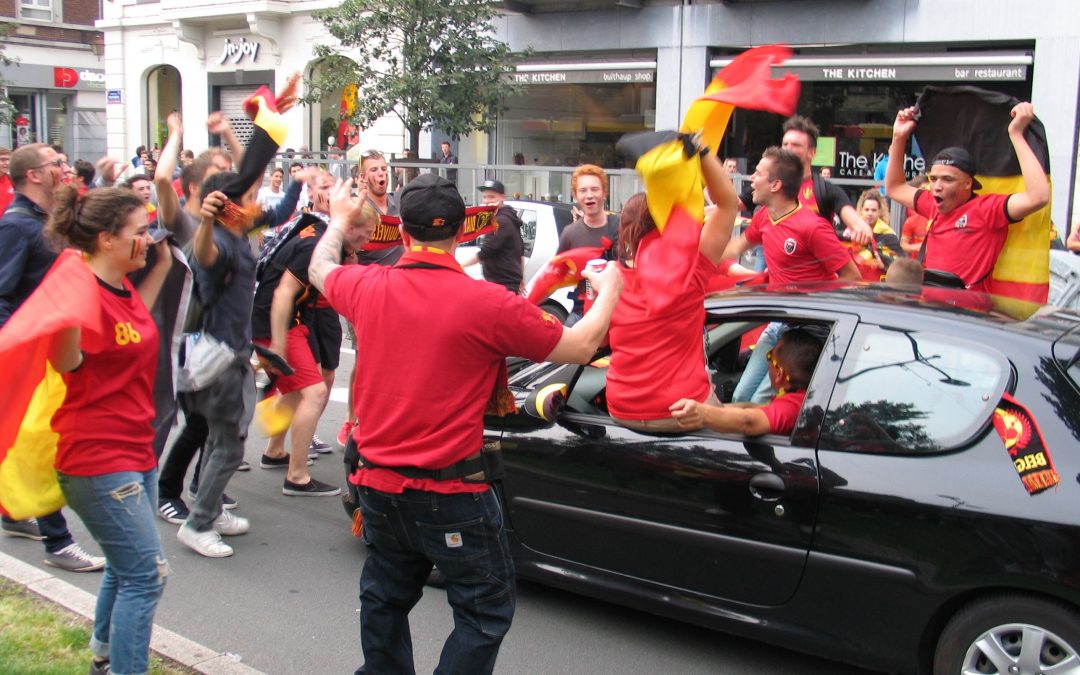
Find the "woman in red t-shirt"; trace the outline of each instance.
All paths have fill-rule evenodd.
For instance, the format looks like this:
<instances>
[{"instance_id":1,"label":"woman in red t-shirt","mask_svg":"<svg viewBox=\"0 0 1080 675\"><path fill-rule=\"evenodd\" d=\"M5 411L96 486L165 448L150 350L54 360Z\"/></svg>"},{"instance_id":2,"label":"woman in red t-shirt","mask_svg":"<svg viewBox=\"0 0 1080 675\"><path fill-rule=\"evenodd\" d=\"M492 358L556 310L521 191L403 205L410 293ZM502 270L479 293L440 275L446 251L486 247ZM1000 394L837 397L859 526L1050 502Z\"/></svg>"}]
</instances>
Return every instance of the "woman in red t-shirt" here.
<instances>
[{"instance_id":1,"label":"woman in red t-shirt","mask_svg":"<svg viewBox=\"0 0 1080 675\"><path fill-rule=\"evenodd\" d=\"M126 274L146 266L148 249L155 244L148 233L147 211L141 199L130 190L103 187L80 196L73 187L63 186L56 191L55 208L46 230L57 242L82 251L87 265L96 277L99 291L101 333L72 327L55 335L49 354L50 363L62 376L66 390L64 401L52 419L52 428L59 436L55 466L66 502L79 515L105 554L106 564L98 595L91 648L94 657L89 673L147 673L152 620L168 568L154 522L157 499L157 469L152 446L154 409L152 392L158 356L158 333L148 309L155 301L173 259L164 242L158 244L155 266L136 290Z\"/></svg>"},{"instance_id":2,"label":"woman in red t-shirt","mask_svg":"<svg viewBox=\"0 0 1080 675\"><path fill-rule=\"evenodd\" d=\"M688 396L698 401L717 402L706 367L702 340L705 288L723 257L736 217L738 200L730 178L714 154L701 156L701 168L710 194L717 204L701 225L673 212L662 236L648 211L645 193L632 196L625 204L621 214L618 244L623 269L624 287L611 321L609 336L612 351L606 386L607 409L617 423L637 430L667 432L679 430L676 422L670 417L669 406L675 401Z\"/></svg>"}]
</instances>

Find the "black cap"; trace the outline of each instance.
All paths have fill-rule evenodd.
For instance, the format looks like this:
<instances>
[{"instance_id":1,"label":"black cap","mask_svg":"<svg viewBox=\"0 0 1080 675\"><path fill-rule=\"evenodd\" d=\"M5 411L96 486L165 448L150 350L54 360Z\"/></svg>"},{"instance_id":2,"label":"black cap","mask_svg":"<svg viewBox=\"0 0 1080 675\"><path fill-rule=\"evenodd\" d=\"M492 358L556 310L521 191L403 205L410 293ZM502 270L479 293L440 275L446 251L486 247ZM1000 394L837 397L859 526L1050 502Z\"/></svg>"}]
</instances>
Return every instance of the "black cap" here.
<instances>
[{"instance_id":1,"label":"black cap","mask_svg":"<svg viewBox=\"0 0 1080 675\"><path fill-rule=\"evenodd\" d=\"M503 195L505 195L505 186L501 181L495 180L486 180L478 187L479 191L493 191Z\"/></svg>"},{"instance_id":2,"label":"black cap","mask_svg":"<svg viewBox=\"0 0 1080 675\"><path fill-rule=\"evenodd\" d=\"M400 218L406 227L412 229L410 233L422 240L431 241L454 236L465 218L466 210L462 197L453 183L435 173L421 174L400 191L398 202ZM422 232L414 232L418 228L422 228Z\"/></svg>"},{"instance_id":3,"label":"black cap","mask_svg":"<svg viewBox=\"0 0 1080 675\"><path fill-rule=\"evenodd\" d=\"M975 167L970 155L965 149L958 147L948 147L938 152L934 157L931 163L931 166L940 164L946 166L951 166L971 176L974 189L981 189L983 185L975 178L976 172Z\"/></svg>"}]
</instances>

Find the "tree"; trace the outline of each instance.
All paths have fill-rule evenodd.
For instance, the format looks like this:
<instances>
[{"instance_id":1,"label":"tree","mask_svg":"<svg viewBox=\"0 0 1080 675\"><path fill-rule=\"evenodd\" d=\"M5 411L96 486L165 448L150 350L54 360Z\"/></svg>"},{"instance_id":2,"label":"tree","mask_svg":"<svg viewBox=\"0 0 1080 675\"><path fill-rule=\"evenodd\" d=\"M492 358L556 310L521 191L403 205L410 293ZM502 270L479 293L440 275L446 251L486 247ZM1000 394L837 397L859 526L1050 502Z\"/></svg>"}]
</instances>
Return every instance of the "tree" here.
<instances>
[{"instance_id":1,"label":"tree","mask_svg":"<svg viewBox=\"0 0 1080 675\"><path fill-rule=\"evenodd\" d=\"M493 38L491 21L497 16L496 3L480 0L345 0L337 7L314 13L341 46L316 45L315 55L325 58L313 80L308 82L306 102L318 101L349 84L358 85L358 98L351 122L365 128L384 115L394 112L409 132L411 150L418 151L420 130L436 125L455 137L493 128L495 117L503 108L502 100L516 91L507 74L512 72L515 56L507 45ZM357 59L330 58L355 49Z\"/></svg>"},{"instance_id":2,"label":"tree","mask_svg":"<svg viewBox=\"0 0 1080 675\"><path fill-rule=\"evenodd\" d=\"M15 25L7 23L0 23L0 65L6 66L17 62L18 59L13 59L5 53L7 38L13 29ZM10 124L12 117L12 112L14 107L10 99L5 95L0 95L0 124ZM0 80L0 86L8 84L4 81Z\"/></svg>"}]
</instances>

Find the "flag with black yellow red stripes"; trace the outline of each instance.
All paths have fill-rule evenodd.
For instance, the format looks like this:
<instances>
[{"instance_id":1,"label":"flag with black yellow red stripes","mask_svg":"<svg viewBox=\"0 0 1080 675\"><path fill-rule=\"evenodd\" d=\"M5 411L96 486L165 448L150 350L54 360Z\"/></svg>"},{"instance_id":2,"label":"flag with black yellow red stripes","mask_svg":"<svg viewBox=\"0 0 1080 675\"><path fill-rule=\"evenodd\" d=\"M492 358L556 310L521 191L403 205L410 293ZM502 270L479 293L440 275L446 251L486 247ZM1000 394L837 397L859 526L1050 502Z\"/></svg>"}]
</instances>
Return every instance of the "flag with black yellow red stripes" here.
<instances>
[{"instance_id":1,"label":"flag with black yellow red stripes","mask_svg":"<svg viewBox=\"0 0 1080 675\"><path fill-rule=\"evenodd\" d=\"M970 86L944 87L927 86L917 103L919 117L915 135L924 157L931 158L944 148L955 146L966 149L971 156L982 188L977 193L1013 194L1026 191L1019 163L1007 133L1011 119L1010 110L1021 101L1009 95ZM1050 204L1009 227L1008 236L991 275L990 293L1041 303L1046 303L1049 286L1049 255L1051 235ZM1049 154L1044 125L1035 117L1025 132L1025 137L1048 179L1050 174Z\"/></svg>"}]
</instances>

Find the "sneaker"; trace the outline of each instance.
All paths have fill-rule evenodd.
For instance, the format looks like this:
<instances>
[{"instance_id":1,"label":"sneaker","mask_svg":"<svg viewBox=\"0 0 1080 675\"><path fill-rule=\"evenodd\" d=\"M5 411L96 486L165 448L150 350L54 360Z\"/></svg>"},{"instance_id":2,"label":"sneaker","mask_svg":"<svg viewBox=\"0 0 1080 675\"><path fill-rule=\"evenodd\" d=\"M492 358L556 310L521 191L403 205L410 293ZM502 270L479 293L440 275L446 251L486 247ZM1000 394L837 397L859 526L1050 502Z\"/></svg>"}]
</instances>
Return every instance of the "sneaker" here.
<instances>
[{"instance_id":1,"label":"sneaker","mask_svg":"<svg viewBox=\"0 0 1080 675\"><path fill-rule=\"evenodd\" d=\"M308 496L315 497L336 496L341 493L341 489L337 487L321 482L311 477L308 483L302 484L294 483L286 479L282 491L285 496Z\"/></svg>"},{"instance_id":2,"label":"sneaker","mask_svg":"<svg viewBox=\"0 0 1080 675\"><path fill-rule=\"evenodd\" d=\"M321 440L314 434L308 450L313 450L320 454L329 454L333 451L331 445Z\"/></svg>"},{"instance_id":3,"label":"sneaker","mask_svg":"<svg viewBox=\"0 0 1080 675\"><path fill-rule=\"evenodd\" d=\"M263 454L260 460L260 468L267 469L288 468L289 460L288 454L280 458L270 457L264 454ZM310 455L307 461L307 466L311 466L314 462Z\"/></svg>"},{"instance_id":4,"label":"sneaker","mask_svg":"<svg viewBox=\"0 0 1080 675\"><path fill-rule=\"evenodd\" d=\"M221 534L213 529L203 532L197 532L185 522L179 529L177 533L177 539L182 543L188 546L201 555L213 558L221 558L233 555L233 549L222 541Z\"/></svg>"},{"instance_id":5,"label":"sneaker","mask_svg":"<svg viewBox=\"0 0 1080 675\"><path fill-rule=\"evenodd\" d=\"M309 465L315 460L319 458L321 452L313 448L309 447L308 454L308 459Z\"/></svg>"},{"instance_id":6,"label":"sneaker","mask_svg":"<svg viewBox=\"0 0 1080 675\"><path fill-rule=\"evenodd\" d=\"M172 524L182 524L191 513L182 499L176 498L159 498L158 515L164 520Z\"/></svg>"},{"instance_id":7,"label":"sneaker","mask_svg":"<svg viewBox=\"0 0 1080 675\"><path fill-rule=\"evenodd\" d=\"M40 532L36 519L29 519L10 522L5 520L0 523L0 530L6 536L26 538L37 541L46 539Z\"/></svg>"},{"instance_id":8,"label":"sneaker","mask_svg":"<svg viewBox=\"0 0 1080 675\"><path fill-rule=\"evenodd\" d=\"M229 536L234 536L244 534L250 529L250 524L248 519L233 514L226 510L212 522L212 526L214 530L222 535Z\"/></svg>"},{"instance_id":9,"label":"sneaker","mask_svg":"<svg viewBox=\"0 0 1080 675\"><path fill-rule=\"evenodd\" d=\"M338 445L343 448L347 445L348 440L356 426L356 423L346 420L342 425L337 435L336 440Z\"/></svg>"},{"instance_id":10,"label":"sneaker","mask_svg":"<svg viewBox=\"0 0 1080 675\"><path fill-rule=\"evenodd\" d=\"M235 471L242 472L246 472L251 470L251 464L246 460L242 460L240 464Z\"/></svg>"},{"instance_id":11,"label":"sneaker","mask_svg":"<svg viewBox=\"0 0 1080 675\"><path fill-rule=\"evenodd\" d=\"M73 572L90 572L102 570L106 562L105 558L90 555L75 542L54 553L48 553L44 563L51 566Z\"/></svg>"},{"instance_id":12,"label":"sneaker","mask_svg":"<svg viewBox=\"0 0 1080 675\"><path fill-rule=\"evenodd\" d=\"M101 662L100 664L92 660L89 670L89 675L111 675L111 666L108 660Z\"/></svg>"}]
</instances>

